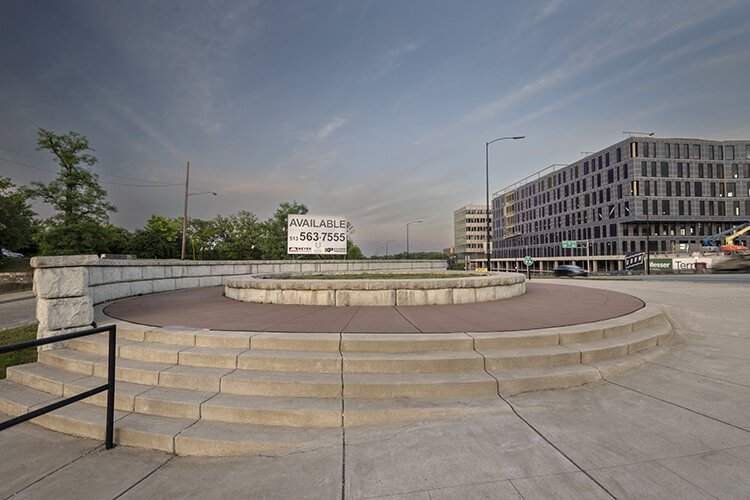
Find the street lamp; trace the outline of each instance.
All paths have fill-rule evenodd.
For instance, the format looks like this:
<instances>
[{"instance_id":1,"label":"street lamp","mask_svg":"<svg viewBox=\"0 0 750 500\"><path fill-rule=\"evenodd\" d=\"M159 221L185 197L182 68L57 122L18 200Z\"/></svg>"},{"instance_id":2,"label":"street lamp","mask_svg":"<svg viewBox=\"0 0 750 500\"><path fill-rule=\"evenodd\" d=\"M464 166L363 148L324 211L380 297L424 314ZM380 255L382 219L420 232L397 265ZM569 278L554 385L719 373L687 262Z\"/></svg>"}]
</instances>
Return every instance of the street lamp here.
<instances>
[{"instance_id":1,"label":"street lamp","mask_svg":"<svg viewBox=\"0 0 750 500\"><path fill-rule=\"evenodd\" d=\"M392 239L391 240L387 240L385 243L385 257L387 258L389 255L388 248L388 244L392 242L396 242L398 240Z\"/></svg>"},{"instance_id":2,"label":"street lamp","mask_svg":"<svg viewBox=\"0 0 750 500\"><path fill-rule=\"evenodd\" d=\"M490 248L491 242L490 205L489 194L489 166L488 153L490 144L503 140L515 140L524 139L526 136L511 136L509 137L502 137L486 142L486 233L487 231L486 240L486 249L487 271L491 271L491 252Z\"/></svg>"},{"instance_id":3,"label":"street lamp","mask_svg":"<svg viewBox=\"0 0 750 500\"><path fill-rule=\"evenodd\" d=\"M188 197L191 196L203 194L210 194L217 196L217 192L206 191L194 193L189 193L189 161L187 162L186 177L185 189L184 202L184 209L182 230L181 253L181 260L185 260L186 248L186 235L187 225L188 203Z\"/></svg>"},{"instance_id":4,"label":"street lamp","mask_svg":"<svg viewBox=\"0 0 750 500\"><path fill-rule=\"evenodd\" d=\"M408 260L409 256L409 225L416 223L421 223L424 221L420 220L414 220L416 221L411 221L406 224L406 257Z\"/></svg>"}]
</instances>

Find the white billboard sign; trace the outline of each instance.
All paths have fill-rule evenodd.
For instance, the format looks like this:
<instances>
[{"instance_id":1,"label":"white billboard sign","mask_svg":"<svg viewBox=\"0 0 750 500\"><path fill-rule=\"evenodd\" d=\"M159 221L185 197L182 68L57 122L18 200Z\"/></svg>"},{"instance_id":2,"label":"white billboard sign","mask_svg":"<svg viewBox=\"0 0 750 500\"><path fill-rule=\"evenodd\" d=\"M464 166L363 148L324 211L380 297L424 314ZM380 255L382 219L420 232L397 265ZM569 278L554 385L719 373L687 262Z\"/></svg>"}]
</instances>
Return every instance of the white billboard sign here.
<instances>
[{"instance_id":1,"label":"white billboard sign","mask_svg":"<svg viewBox=\"0 0 750 500\"><path fill-rule=\"evenodd\" d=\"M287 225L288 233L287 254L310 254L347 255L346 219L342 217L303 215L288 215Z\"/></svg>"}]
</instances>

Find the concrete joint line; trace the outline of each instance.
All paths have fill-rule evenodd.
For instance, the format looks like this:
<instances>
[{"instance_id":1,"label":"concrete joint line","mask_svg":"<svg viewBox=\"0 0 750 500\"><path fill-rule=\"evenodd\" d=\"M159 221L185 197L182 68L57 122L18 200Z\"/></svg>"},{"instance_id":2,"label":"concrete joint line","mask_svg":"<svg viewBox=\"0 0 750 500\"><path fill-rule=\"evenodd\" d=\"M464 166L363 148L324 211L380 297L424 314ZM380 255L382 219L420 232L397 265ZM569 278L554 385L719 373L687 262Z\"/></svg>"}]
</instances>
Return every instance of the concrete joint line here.
<instances>
[{"instance_id":1,"label":"concrete joint line","mask_svg":"<svg viewBox=\"0 0 750 500\"><path fill-rule=\"evenodd\" d=\"M150 472L145 475L140 479L131 485L123 491L114 497L113 496L113 500L117 500L130 491L145 480L165 466L175 458L175 455L170 455L167 459L156 467Z\"/></svg>"},{"instance_id":2,"label":"concrete joint line","mask_svg":"<svg viewBox=\"0 0 750 500\"><path fill-rule=\"evenodd\" d=\"M608 383L626 390L628 390L649 398L671 405L689 412L729 426L745 432L750 433L750 429L745 428L695 410L673 402L663 399L641 391L613 381L602 378L604 381Z\"/></svg>"},{"instance_id":3,"label":"concrete joint line","mask_svg":"<svg viewBox=\"0 0 750 500\"><path fill-rule=\"evenodd\" d=\"M7 497L5 496L6 500L14 496L15 496L45 479L50 476L83 458L99 449L103 448L103 445L98 445L90 449L79 456L64 464L63 464L56 468L43 475L31 483L27 485L16 491Z\"/></svg>"},{"instance_id":4,"label":"concrete joint line","mask_svg":"<svg viewBox=\"0 0 750 500\"><path fill-rule=\"evenodd\" d=\"M567 460L577 469L589 478L594 483L598 486L608 495L613 499L617 498L601 483L558 447L540 431L528 421L520 414L509 400L501 396L500 396L510 407L514 414L523 422L535 433Z\"/></svg>"}]
</instances>

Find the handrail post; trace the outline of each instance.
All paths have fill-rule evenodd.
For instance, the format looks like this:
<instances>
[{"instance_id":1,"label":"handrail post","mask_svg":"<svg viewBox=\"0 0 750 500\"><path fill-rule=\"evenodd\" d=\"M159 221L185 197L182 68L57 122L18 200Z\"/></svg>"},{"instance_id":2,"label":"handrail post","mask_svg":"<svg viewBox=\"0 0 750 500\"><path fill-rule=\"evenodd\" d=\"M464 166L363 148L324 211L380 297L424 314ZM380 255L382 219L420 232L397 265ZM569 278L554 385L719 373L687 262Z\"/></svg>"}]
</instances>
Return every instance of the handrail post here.
<instances>
[{"instance_id":1,"label":"handrail post","mask_svg":"<svg viewBox=\"0 0 750 500\"><path fill-rule=\"evenodd\" d=\"M108 450L114 447L113 435L114 431L114 417L115 395L115 368L116 346L116 325L111 325L109 331L108 367L107 398L106 419L105 442L105 448Z\"/></svg>"}]
</instances>

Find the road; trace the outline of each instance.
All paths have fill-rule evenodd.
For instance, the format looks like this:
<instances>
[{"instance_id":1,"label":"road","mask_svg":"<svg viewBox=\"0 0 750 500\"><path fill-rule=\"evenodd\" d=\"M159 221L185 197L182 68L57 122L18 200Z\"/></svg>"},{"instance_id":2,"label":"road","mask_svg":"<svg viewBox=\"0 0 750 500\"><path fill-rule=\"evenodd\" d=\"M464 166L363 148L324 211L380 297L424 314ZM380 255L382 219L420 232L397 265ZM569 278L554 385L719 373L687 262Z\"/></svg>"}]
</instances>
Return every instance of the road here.
<instances>
[{"instance_id":1,"label":"road","mask_svg":"<svg viewBox=\"0 0 750 500\"><path fill-rule=\"evenodd\" d=\"M646 276L642 275L593 277L592 279L639 280L669 282L688 282L711 283L750 284L750 273L722 273L718 274L668 274L658 275L660 274Z\"/></svg>"},{"instance_id":2,"label":"road","mask_svg":"<svg viewBox=\"0 0 750 500\"><path fill-rule=\"evenodd\" d=\"M36 306L34 297L24 298L20 300L7 301L11 294L0 295L0 330L37 322L36 321Z\"/></svg>"}]
</instances>

